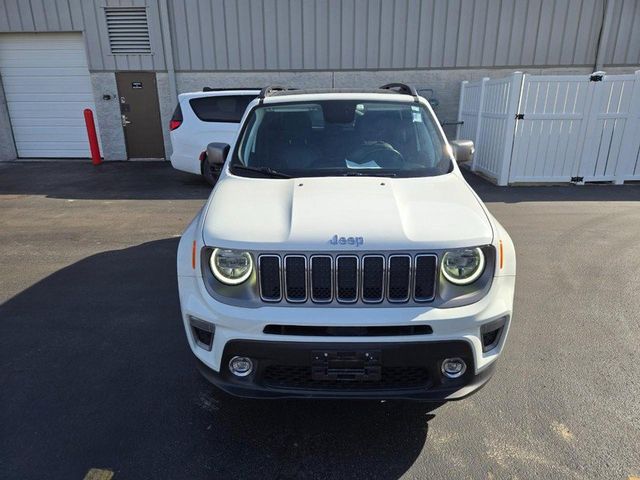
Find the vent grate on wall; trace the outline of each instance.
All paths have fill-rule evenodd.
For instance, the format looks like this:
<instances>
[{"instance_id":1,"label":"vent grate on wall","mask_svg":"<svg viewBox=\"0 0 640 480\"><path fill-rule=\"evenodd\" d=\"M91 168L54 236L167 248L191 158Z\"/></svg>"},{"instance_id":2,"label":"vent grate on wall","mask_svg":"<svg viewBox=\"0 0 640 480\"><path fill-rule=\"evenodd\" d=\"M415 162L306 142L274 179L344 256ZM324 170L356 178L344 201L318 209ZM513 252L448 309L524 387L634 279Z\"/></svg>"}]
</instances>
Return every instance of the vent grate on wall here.
<instances>
[{"instance_id":1,"label":"vent grate on wall","mask_svg":"<svg viewBox=\"0 0 640 480\"><path fill-rule=\"evenodd\" d=\"M105 11L108 35L112 55L113 54L151 54L151 49L146 7L105 7Z\"/></svg>"}]
</instances>

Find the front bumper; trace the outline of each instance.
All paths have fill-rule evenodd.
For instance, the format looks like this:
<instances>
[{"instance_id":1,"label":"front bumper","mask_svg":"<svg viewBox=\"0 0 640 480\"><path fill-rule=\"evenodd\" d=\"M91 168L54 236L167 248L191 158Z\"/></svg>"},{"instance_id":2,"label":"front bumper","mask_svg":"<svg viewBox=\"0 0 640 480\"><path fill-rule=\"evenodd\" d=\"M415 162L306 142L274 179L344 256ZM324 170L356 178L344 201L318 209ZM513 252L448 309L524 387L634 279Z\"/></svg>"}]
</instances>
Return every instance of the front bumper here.
<instances>
[{"instance_id":1,"label":"front bumper","mask_svg":"<svg viewBox=\"0 0 640 480\"><path fill-rule=\"evenodd\" d=\"M209 295L199 276L178 276L182 314L188 340L204 375L216 385L234 395L274 398L293 397L356 398L407 398L438 401L462 398L481 387L489 378L505 344L511 320L515 276L496 276L487 295L474 304L453 308L414 307L342 308L315 306L278 306L268 305L258 308L245 308L219 303ZM311 352L318 350L365 350L372 348L381 351L384 362L392 361L391 366L421 366L429 370L429 379L414 388L318 388L307 385L279 385L265 379L266 368L271 365L309 368ZM266 325L341 327L348 326L429 326L432 333L415 335L356 336L329 336L274 334L264 332ZM438 370L442 359L461 356L467 364L467 373L455 382L443 379ZM234 355L248 356L256 360L257 370L250 377L236 378L229 373L228 361ZM196 342L190 322L192 316L215 326L211 349L204 348ZM481 327L503 320L504 327L499 340L489 351L483 351Z\"/></svg>"},{"instance_id":2,"label":"front bumper","mask_svg":"<svg viewBox=\"0 0 640 480\"><path fill-rule=\"evenodd\" d=\"M253 398L344 398L367 399L400 399L430 401L435 402L460 399L476 391L488 381L493 372L493 364L478 374L474 374L472 349L466 342L341 343L314 342L240 341L229 341L224 349L223 361L226 366L234 356L248 356L253 360L254 368L250 375L236 378L227 367L217 372L198 359L198 369L204 377L219 388L232 395ZM367 379L357 376L346 379L314 379L313 369L323 352L343 352L347 354L370 352L378 357L381 373L379 378ZM440 372L441 360L449 356L455 356L463 359L468 365L466 372L459 378L446 378Z\"/></svg>"}]
</instances>

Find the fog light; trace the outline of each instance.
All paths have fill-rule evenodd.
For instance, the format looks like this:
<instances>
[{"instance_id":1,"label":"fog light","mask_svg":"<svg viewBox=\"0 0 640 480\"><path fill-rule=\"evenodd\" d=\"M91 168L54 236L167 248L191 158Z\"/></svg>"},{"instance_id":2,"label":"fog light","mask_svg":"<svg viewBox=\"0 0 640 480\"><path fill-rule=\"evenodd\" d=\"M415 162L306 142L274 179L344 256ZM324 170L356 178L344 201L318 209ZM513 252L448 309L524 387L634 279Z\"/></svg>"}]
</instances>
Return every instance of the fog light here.
<instances>
[{"instance_id":1,"label":"fog light","mask_svg":"<svg viewBox=\"0 0 640 480\"><path fill-rule=\"evenodd\" d=\"M250 358L246 357L234 356L229 363L229 369L235 376L242 377L249 375L253 369L253 364Z\"/></svg>"},{"instance_id":2,"label":"fog light","mask_svg":"<svg viewBox=\"0 0 640 480\"><path fill-rule=\"evenodd\" d=\"M442 364L441 370L444 375L449 378L457 378L461 376L465 373L466 369L466 364L461 358L455 357L457 358L448 358L443 361Z\"/></svg>"}]
</instances>

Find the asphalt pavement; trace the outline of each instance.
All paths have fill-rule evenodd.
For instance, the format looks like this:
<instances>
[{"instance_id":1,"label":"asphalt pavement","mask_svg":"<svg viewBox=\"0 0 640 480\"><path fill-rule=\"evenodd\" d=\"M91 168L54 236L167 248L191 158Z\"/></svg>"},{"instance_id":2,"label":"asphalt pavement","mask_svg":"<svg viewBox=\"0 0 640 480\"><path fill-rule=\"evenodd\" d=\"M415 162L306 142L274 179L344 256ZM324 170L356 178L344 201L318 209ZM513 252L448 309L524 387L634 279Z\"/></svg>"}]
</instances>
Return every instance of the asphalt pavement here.
<instances>
[{"instance_id":1,"label":"asphalt pavement","mask_svg":"<svg viewBox=\"0 0 640 480\"><path fill-rule=\"evenodd\" d=\"M618 186L605 185L499 188L471 175L470 182L514 240L519 258L514 320L506 348L492 380L480 392L464 400L439 406L403 402L238 400L218 392L197 374L180 320L174 257L180 233L206 200L210 190L198 177L175 172L167 162L109 163L95 168L87 162L0 163L0 479L83 479L90 470L113 473L113 479L344 479L348 478L483 479L515 478L624 479L640 476L640 185Z\"/></svg>"}]
</instances>

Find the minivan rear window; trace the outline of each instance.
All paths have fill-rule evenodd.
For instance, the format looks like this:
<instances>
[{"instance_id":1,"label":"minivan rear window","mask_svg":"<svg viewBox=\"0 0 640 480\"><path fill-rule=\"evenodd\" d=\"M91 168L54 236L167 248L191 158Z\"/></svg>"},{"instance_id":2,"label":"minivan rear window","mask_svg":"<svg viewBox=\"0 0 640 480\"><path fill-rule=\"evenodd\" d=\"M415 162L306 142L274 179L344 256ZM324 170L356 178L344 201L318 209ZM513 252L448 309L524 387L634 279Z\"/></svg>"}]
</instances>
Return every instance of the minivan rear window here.
<instances>
[{"instance_id":1,"label":"minivan rear window","mask_svg":"<svg viewBox=\"0 0 640 480\"><path fill-rule=\"evenodd\" d=\"M210 122L216 122L239 123L247 106L255 97L254 95L237 95L235 96L218 96L195 98L189 101L191 107L196 115L201 121Z\"/></svg>"}]
</instances>

